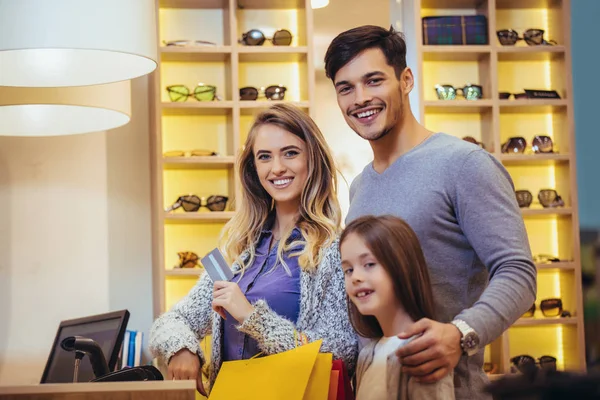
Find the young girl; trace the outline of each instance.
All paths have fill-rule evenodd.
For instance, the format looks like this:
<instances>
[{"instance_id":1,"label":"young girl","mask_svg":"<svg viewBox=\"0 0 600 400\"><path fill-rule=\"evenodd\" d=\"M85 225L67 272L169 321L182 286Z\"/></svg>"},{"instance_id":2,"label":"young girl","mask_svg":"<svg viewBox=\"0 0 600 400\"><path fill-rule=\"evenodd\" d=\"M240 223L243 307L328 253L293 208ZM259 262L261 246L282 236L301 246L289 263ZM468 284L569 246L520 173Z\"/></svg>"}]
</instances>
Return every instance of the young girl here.
<instances>
[{"instance_id":1,"label":"young girl","mask_svg":"<svg viewBox=\"0 0 600 400\"><path fill-rule=\"evenodd\" d=\"M394 399L410 400L429 399L454 399L453 373L432 384L419 383L402 372L399 360L395 353L397 349L412 339L403 340L395 336L420 318L433 318L433 298L427 266L417 236L407 223L394 216L365 216L352 221L341 235L340 246L348 304L350 321L359 335L370 339L360 352L356 369L356 386L357 400Z\"/></svg>"}]
</instances>

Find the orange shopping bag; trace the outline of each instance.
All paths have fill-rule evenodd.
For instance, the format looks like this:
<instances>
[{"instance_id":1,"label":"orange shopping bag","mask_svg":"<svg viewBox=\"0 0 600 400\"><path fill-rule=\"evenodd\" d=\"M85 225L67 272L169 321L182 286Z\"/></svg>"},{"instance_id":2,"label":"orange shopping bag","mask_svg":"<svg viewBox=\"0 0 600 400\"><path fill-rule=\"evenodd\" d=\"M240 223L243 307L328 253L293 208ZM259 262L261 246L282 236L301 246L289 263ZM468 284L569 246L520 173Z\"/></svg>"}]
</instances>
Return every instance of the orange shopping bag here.
<instances>
[{"instance_id":1,"label":"orange shopping bag","mask_svg":"<svg viewBox=\"0 0 600 400\"><path fill-rule=\"evenodd\" d=\"M328 353L319 353L322 339L282 353L246 360L224 362L209 396L209 400L306 400L327 400L332 363L332 356Z\"/></svg>"}]
</instances>

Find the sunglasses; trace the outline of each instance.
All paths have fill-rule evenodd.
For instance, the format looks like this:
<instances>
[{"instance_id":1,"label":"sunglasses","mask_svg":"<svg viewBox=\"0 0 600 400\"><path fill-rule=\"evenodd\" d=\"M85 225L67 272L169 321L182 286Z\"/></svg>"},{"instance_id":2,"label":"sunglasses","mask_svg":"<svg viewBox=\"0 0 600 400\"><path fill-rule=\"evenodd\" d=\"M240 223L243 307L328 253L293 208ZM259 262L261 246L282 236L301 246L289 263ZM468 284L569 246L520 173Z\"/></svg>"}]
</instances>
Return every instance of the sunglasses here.
<instances>
[{"instance_id":1,"label":"sunglasses","mask_svg":"<svg viewBox=\"0 0 600 400\"><path fill-rule=\"evenodd\" d=\"M544 263L544 264L556 262L560 262L562 261L558 258L551 255L543 254L533 255L533 261L537 263Z\"/></svg>"},{"instance_id":2,"label":"sunglasses","mask_svg":"<svg viewBox=\"0 0 600 400\"><path fill-rule=\"evenodd\" d=\"M174 268L194 268L199 267L199 258L197 254L193 252L188 251L186 252L178 252L179 261L177 265L174 266Z\"/></svg>"},{"instance_id":3,"label":"sunglasses","mask_svg":"<svg viewBox=\"0 0 600 400\"><path fill-rule=\"evenodd\" d=\"M542 135L536 135L533 139L531 148L535 154L543 153L554 153L553 148L553 142L550 136ZM524 153L527 146L527 142L525 138L521 137L510 137L506 142L502 144L501 151L503 153Z\"/></svg>"},{"instance_id":4,"label":"sunglasses","mask_svg":"<svg viewBox=\"0 0 600 400\"><path fill-rule=\"evenodd\" d=\"M434 86L439 100L455 100L460 91L461 96L468 100L476 100L482 98L482 86L478 85L473 85L469 84L461 88L457 88L451 85L438 85L440 84Z\"/></svg>"},{"instance_id":5,"label":"sunglasses","mask_svg":"<svg viewBox=\"0 0 600 400\"><path fill-rule=\"evenodd\" d=\"M203 156L201 157L208 156L218 156L218 153L213 151L201 149L196 149L190 151L176 150L168 151L163 153L163 157L186 157Z\"/></svg>"},{"instance_id":6,"label":"sunglasses","mask_svg":"<svg viewBox=\"0 0 600 400\"><path fill-rule=\"evenodd\" d=\"M207 207L211 211L224 211L229 197L217 195L209 196L203 205L204 199L194 195L184 195L186 196L181 196L170 206L165 209L166 212L171 212L181 207L187 212L196 212L202 207Z\"/></svg>"},{"instance_id":7,"label":"sunglasses","mask_svg":"<svg viewBox=\"0 0 600 400\"><path fill-rule=\"evenodd\" d=\"M242 37L239 41L239 43L250 46L262 46L266 40L270 40L273 45L280 46L289 46L292 41L292 35L290 31L285 29L277 30L274 34L272 38L267 38L262 31L257 29L254 29L242 34Z\"/></svg>"},{"instance_id":8,"label":"sunglasses","mask_svg":"<svg viewBox=\"0 0 600 400\"><path fill-rule=\"evenodd\" d=\"M187 101L187 97L193 97L199 101L208 101L219 100L216 94L216 87L211 85L198 84L191 93L190 89L184 85L172 85L167 87L166 90L168 91L170 100L173 102L182 102Z\"/></svg>"},{"instance_id":9,"label":"sunglasses","mask_svg":"<svg viewBox=\"0 0 600 400\"><path fill-rule=\"evenodd\" d=\"M216 46L217 44L213 42L206 41L200 40L184 40L164 41L163 39L163 43L165 46L188 47L193 47Z\"/></svg>"},{"instance_id":10,"label":"sunglasses","mask_svg":"<svg viewBox=\"0 0 600 400\"><path fill-rule=\"evenodd\" d=\"M512 95L516 99L559 99L561 98L557 91L555 90L528 89L527 89L522 89L525 91L521 93L499 92L499 99L509 99Z\"/></svg>"},{"instance_id":11,"label":"sunglasses","mask_svg":"<svg viewBox=\"0 0 600 400\"><path fill-rule=\"evenodd\" d=\"M538 193L538 199L540 204L545 208L565 207L565 204L563 200L556 190L552 189L541 189ZM533 198L531 192L528 190L517 190L515 193L518 204L520 208L527 208L531 205Z\"/></svg>"},{"instance_id":12,"label":"sunglasses","mask_svg":"<svg viewBox=\"0 0 600 400\"><path fill-rule=\"evenodd\" d=\"M560 316L563 311L563 304L561 298L551 298L540 301L540 309L545 317L556 317ZM531 307L521 316L524 318L529 318L533 317L536 310L536 305L534 302Z\"/></svg>"},{"instance_id":13,"label":"sunglasses","mask_svg":"<svg viewBox=\"0 0 600 400\"><path fill-rule=\"evenodd\" d=\"M483 366L483 369L485 373L489 375L497 372L497 365L493 363L489 362L485 362Z\"/></svg>"},{"instance_id":14,"label":"sunglasses","mask_svg":"<svg viewBox=\"0 0 600 400\"><path fill-rule=\"evenodd\" d=\"M510 29L505 29L496 31L498 39L503 46L508 46L515 45L517 41L524 40L529 46L544 45L554 45L558 43L553 40L545 41L543 37L545 31L541 29L529 29L523 32L523 38L519 37L519 35L517 31Z\"/></svg>"},{"instance_id":15,"label":"sunglasses","mask_svg":"<svg viewBox=\"0 0 600 400\"><path fill-rule=\"evenodd\" d=\"M284 99L287 88L281 85L273 85L265 88L261 86L260 90L254 87L244 87L239 89L240 100L257 100L259 94L264 96L269 100L282 100Z\"/></svg>"},{"instance_id":16,"label":"sunglasses","mask_svg":"<svg viewBox=\"0 0 600 400\"><path fill-rule=\"evenodd\" d=\"M485 149L485 145L481 142L478 141L474 138L470 136L466 136L462 138L462 140L478 145L480 148Z\"/></svg>"},{"instance_id":17,"label":"sunglasses","mask_svg":"<svg viewBox=\"0 0 600 400\"><path fill-rule=\"evenodd\" d=\"M544 355L536 360L536 359L529 355L519 355L509 359L515 368L522 373L532 373L538 368L537 365L543 370L552 371L557 371L556 358L552 356Z\"/></svg>"}]
</instances>

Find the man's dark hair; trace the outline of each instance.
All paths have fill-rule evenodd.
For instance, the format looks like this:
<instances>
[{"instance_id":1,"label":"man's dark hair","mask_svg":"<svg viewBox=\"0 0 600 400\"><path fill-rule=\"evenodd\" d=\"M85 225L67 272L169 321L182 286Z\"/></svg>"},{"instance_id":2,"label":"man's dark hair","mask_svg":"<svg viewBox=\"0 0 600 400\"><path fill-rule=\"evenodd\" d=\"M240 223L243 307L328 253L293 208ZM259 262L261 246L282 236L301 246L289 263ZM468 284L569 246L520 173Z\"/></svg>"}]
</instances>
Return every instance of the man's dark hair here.
<instances>
[{"instance_id":1,"label":"man's dark hair","mask_svg":"<svg viewBox=\"0 0 600 400\"><path fill-rule=\"evenodd\" d=\"M388 30L378 26L368 25L358 27L348 30L340 34L332 41L327 50L325 57L325 66L326 76L333 81L338 71L358 55L365 50L373 48L377 48L381 50L385 56L388 65L394 68L396 77L399 79L402 72L406 67L406 43L402 34L396 31L392 27Z\"/></svg>"}]
</instances>

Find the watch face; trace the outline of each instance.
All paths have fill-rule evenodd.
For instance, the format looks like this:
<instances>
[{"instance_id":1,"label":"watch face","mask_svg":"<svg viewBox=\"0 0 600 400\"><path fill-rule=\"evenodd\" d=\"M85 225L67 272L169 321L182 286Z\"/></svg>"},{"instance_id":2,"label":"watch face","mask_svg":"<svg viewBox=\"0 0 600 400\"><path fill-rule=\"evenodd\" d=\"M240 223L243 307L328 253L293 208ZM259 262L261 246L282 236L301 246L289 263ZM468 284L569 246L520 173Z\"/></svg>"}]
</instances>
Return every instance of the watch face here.
<instances>
[{"instance_id":1,"label":"watch face","mask_svg":"<svg viewBox=\"0 0 600 400\"><path fill-rule=\"evenodd\" d=\"M466 334L463 339L464 346L464 350L468 350L477 349L479 345L479 338L477 334L473 332L469 332L471 333Z\"/></svg>"}]
</instances>

